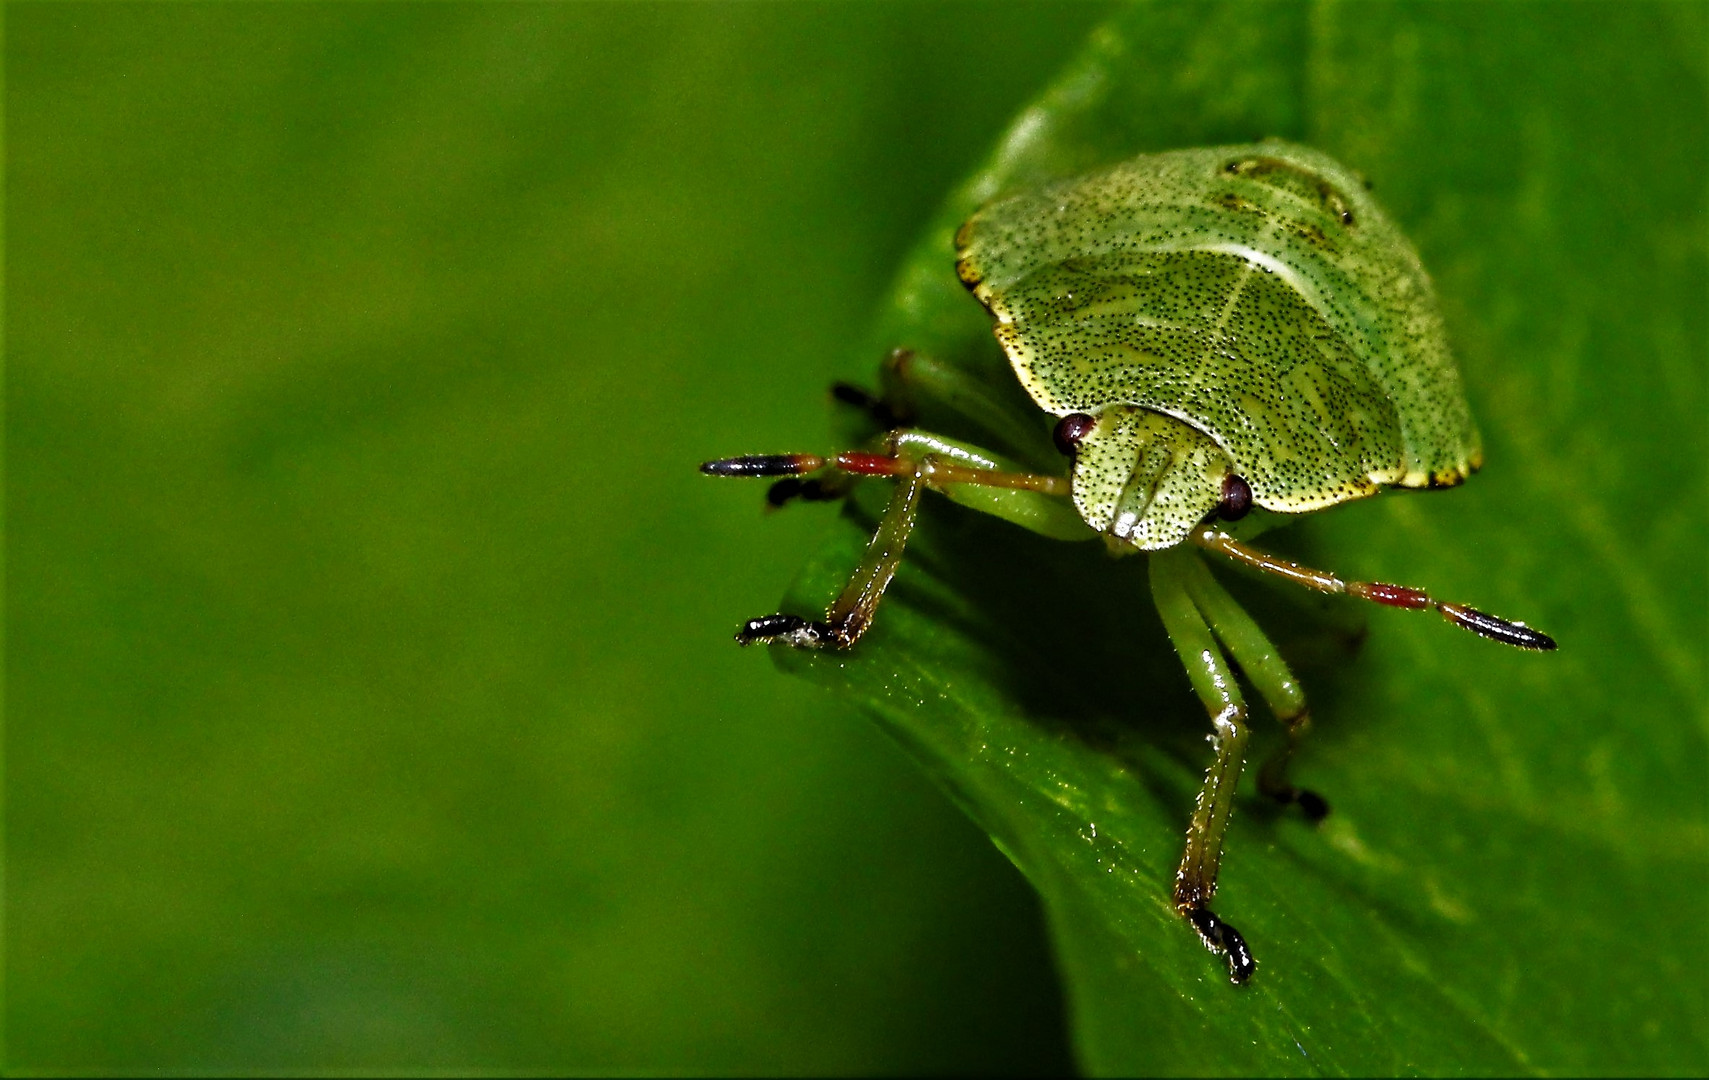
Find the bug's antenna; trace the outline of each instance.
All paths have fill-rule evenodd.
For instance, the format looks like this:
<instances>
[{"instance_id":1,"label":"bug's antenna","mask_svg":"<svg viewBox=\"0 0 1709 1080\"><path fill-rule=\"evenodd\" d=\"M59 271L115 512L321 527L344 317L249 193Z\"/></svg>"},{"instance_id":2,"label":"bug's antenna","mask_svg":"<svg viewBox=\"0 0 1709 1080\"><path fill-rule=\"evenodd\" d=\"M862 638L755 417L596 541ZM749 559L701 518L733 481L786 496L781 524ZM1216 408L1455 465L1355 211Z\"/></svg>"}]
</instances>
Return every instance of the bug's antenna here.
<instances>
[{"instance_id":1,"label":"bug's antenna","mask_svg":"<svg viewBox=\"0 0 1709 1080\"><path fill-rule=\"evenodd\" d=\"M1320 592L1347 595L1392 607L1417 610L1433 607L1450 621L1484 638L1526 650L1549 651L1556 649L1556 642L1551 637L1520 622L1505 620L1462 604L1434 600L1425 591L1406 586L1366 582L1348 582L1330 573L1305 567L1242 543L1226 532L1212 525L1199 527L1191 537L1196 544L1246 565L1287 579L1295 583Z\"/></svg>"}]
</instances>

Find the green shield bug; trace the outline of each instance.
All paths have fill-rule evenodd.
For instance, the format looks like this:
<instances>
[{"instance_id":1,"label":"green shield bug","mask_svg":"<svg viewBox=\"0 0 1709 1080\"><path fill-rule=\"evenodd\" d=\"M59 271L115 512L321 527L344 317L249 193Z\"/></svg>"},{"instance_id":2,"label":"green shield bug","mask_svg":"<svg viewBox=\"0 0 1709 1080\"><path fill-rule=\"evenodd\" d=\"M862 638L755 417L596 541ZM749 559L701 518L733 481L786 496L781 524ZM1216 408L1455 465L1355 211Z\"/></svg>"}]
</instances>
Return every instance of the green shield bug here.
<instances>
[{"instance_id":1,"label":"green shield bug","mask_svg":"<svg viewBox=\"0 0 1709 1080\"><path fill-rule=\"evenodd\" d=\"M930 489L1053 538L1103 539L1113 554L1148 552L1152 593L1167 633L1212 721L1214 757L1192 813L1172 899L1177 909L1240 984L1256 967L1242 934L1209 909L1248 736L1247 711L1229 656L1287 730L1287 744L1259 770L1260 791L1318 820L1329 810L1323 799L1288 782L1287 763L1310 718L1303 693L1267 637L1208 571L1201 549L1311 588L1402 608L1432 609L1478 635L1522 649L1552 650L1556 643L1536 630L1403 586L1351 581L1266 554L1247 541L1268 524L1389 489L1456 486L1481 465L1482 453L1428 277L1413 249L1350 171L1314 149L1269 142L1147 155L1073 180L1000 199L977 211L956 234L958 277L993 316L995 334L1027 394L1052 424L1056 446L1072 463L1067 476L1027 471L994 452L907 426L907 401L925 397L999 436L1023 426L970 376L942 362L899 350L887 367L883 398L840 385L839 398L870 410L887 431L873 447L828 458L805 454L735 457L705 463L708 475L777 477L770 501L836 497L862 476L895 476L898 485L859 566L822 621L781 613L748 621L736 640L846 650L864 633L900 560L923 491Z\"/></svg>"}]
</instances>

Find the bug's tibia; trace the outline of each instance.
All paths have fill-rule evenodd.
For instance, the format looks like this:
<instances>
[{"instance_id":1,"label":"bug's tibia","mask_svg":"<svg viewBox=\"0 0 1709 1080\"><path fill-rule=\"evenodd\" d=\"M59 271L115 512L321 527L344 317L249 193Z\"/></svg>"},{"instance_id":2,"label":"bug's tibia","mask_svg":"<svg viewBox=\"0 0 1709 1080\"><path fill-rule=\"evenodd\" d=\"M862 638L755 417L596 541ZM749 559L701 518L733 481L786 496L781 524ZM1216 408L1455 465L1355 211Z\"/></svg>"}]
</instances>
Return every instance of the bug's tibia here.
<instances>
[{"instance_id":1,"label":"bug's tibia","mask_svg":"<svg viewBox=\"0 0 1709 1080\"><path fill-rule=\"evenodd\" d=\"M1182 912L1209 950L1226 958L1232 983L1238 985L1246 983L1255 970L1256 962L1242 934L1204 906L1187 908Z\"/></svg>"},{"instance_id":2,"label":"bug's tibia","mask_svg":"<svg viewBox=\"0 0 1709 1080\"><path fill-rule=\"evenodd\" d=\"M706 475L729 477L789 477L805 475L825 468L828 462L823 457L809 454L784 454L780 455L747 455L714 460L703 463L699 470Z\"/></svg>"}]
</instances>

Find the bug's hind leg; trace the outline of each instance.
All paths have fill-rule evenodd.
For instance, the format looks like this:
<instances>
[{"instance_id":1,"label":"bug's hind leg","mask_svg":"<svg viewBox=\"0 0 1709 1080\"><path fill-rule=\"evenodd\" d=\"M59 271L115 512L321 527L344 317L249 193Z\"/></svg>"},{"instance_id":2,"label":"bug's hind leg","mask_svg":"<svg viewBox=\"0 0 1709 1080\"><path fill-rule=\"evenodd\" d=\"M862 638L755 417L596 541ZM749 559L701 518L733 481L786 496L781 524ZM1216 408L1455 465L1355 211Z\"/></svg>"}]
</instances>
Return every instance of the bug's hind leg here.
<instances>
[{"instance_id":1,"label":"bug's hind leg","mask_svg":"<svg viewBox=\"0 0 1709 1080\"><path fill-rule=\"evenodd\" d=\"M1287 777L1287 766L1311 722L1306 698L1296 678L1261 628L1210 572L1196 552L1185 551L1182 558L1183 577L1189 595L1218 638L1286 730L1285 746L1265 762L1259 772L1260 791L1283 804L1298 804L1308 819L1318 822L1330 812L1327 802L1317 793L1294 786Z\"/></svg>"},{"instance_id":2,"label":"bug's hind leg","mask_svg":"<svg viewBox=\"0 0 1709 1080\"><path fill-rule=\"evenodd\" d=\"M1037 413L1019 408L978 377L959 366L911 349L897 348L887 356L880 369L881 393L876 396L848 383L833 384L832 393L838 401L867 411L882 429L914 426L923 418L930 423L947 423L952 427L969 426L1031 466L1052 469L1059 462Z\"/></svg>"},{"instance_id":3,"label":"bug's hind leg","mask_svg":"<svg viewBox=\"0 0 1709 1080\"><path fill-rule=\"evenodd\" d=\"M1215 757L1197 797L1175 883L1173 902L1211 951L1226 957L1231 981L1244 984L1257 965L1241 933L1210 910L1238 781L1243 769L1248 730L1246 707L1233 675L1205 617L1194 602L1189 586L1192 551L1178 548L1153 553L1150 557L1151 589L1166 630L1196 692L1211 716Z\"/></svg>"},{"instance_id":4,"label":"bug's hind leg","mask_svg":"<svg viewBox=\"0 0 1709 1080\"><path fill-rule=\"evenodd\" d=\"M831 393L834 400L864 412L881 428L886 430L910 424L914 418L912 410L903 404L871 393L863 388L850 383L838 381L832 384Z\"/></svg>"}]
</instances>

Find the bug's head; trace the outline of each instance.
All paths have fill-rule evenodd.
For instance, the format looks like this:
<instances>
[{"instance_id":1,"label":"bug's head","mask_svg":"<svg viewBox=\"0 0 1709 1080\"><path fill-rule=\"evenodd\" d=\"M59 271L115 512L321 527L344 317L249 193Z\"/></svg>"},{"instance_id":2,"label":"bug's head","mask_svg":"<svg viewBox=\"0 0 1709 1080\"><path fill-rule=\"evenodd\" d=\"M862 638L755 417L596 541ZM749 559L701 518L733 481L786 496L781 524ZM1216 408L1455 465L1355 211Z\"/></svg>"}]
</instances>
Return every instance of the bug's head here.
<instances>
[{"instance_id":1,"label":"bug's head","mask_svg":"<svg viewBox=\"0 0 1709 1080\"><path fill-rule=\"evenodd\" d=\"M1159 550L1179 543L1213 511L1231 519L1244 514L1251 504L1251 491L1235 473L1227 454L1206 435L1182 421L1148 409L1116 405L1095 415L1073 413L1061 418L1054 434L1059 449L1073 457L1072 486L1074 503L1083 519L1119 549Z\"/></svg>"}]
</instances>

